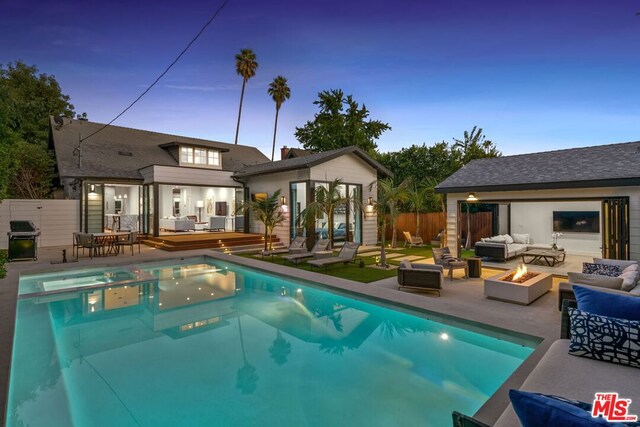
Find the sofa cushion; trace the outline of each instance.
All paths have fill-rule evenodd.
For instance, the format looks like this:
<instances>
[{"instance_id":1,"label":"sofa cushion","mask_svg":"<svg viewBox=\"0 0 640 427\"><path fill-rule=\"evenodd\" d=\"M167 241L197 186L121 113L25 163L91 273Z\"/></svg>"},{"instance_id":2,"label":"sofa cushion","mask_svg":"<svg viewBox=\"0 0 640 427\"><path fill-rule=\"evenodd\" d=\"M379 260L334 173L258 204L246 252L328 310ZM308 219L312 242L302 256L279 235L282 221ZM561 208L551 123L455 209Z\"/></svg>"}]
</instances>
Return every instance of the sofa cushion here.
<instances>
[{"instance_id":1,"label":"sofa cushion","mask_svg":"<svg viewBox=\"0 0 640 427\"><path fill-rule=\"evenodd\" d=\"M579 309L569 308L569 313L571 329L571 342L569 350L569 354L576 356L614 363L632 367L640 368L640 322L636 321L596 315Z\"/></svg>"},{"instance_id":2,"label":"sofa cushion","mask_svg":"<svg viewBox=\"0 0 640 427\"><path fill-rule=\"evenodd\" d=\"M590 288L579 286L573 286L573 290L576 298L579 309L596 315L604 316L628 320L640 321L640 300L636 297L604 292Z\"/></svg>"},{"instance_id":3,"label":"sofa cushion","mask_svg":"<svg viewBox=\"0 0 640 427\"><path fill-rule=\"evenodd\" d=\"M488 242L499 243L506 243L506 239L502 236L498 235L499 236L494 236L486 239L484 240Z\"/></svg>"},{"instance_id":4,"label":"sofa cushion","mask_svg":"<svg viewBox=\"0 0 640 427\"><path fill-rule=\"evenodd\" d=\"M523 244L527 245L530 244L530 235L528 234L519 234L514 233L512 236L514 243Z\"/></svg>"},{"instance_id":5,"label":"sofa cushion","mask_svg":"<svg viewBox=\"0 0 640 427\"><path fill-rule=\"evenodd\" d=\"M523 427L552 426L563 426L567 427L588 426L605 426L611 424L602 418L593 418L591 415L592 404L563 398L556 396L537 393L526 392L512 389L509 393L509 397L515 411Z\"/></svg>"},{"instance_id":6,"label":"sofa cushion","mask_svg":"<svg viewBox=\"0 0 640 427\"><path fill-rule=\"evenodd\" d=\"M505 240L506 244L509 245L514 243L514 239L510 235L506 234L502 236L506 239Z\"/></svg>"},{"instance_id":7,"label":"sofa cushion","mask_svg":"<svg viewBox=\"0 0 640 427\"><path fill-rule=\"evenodd\" d=\"M589 263L583 263L583 268L582 273L587 274L594 274L612 277L617 277L621 274L621 270L620 266L614 265L605 264Z\"/></svg>"},{"instance_id":8,"label":"sofa cushion","mask_svg":"<svg viewBox=\"0 0 640 427\"><path fill-rule=\"evenodd\" d=\"M605 276L590 274L577 273L573 272L568 272L567 274L570 282L574 284L581 284L612 289L620 290L623 282L623 278Z\"/></svg>"}]
</instances>

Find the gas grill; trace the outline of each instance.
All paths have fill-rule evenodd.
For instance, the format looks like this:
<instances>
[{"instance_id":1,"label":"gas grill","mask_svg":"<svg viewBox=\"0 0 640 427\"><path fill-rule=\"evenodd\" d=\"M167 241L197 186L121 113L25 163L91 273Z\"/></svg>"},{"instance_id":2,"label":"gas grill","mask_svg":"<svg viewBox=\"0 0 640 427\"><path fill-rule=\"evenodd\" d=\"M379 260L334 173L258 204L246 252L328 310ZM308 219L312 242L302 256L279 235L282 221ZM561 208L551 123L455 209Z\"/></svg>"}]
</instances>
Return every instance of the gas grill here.
<instances>
[{"instance_id":1,"label":"gas grill","mask_svg":"<svg viewBox=\"0 0 640 427\"><path fill-rule=\"evenodd\" d=\"M10 232L7 233L9 237L8 254L8 261L21 260L37 260L37 237L41 234L35 226L32 221L10 221Z\"/></svg>"}]
</instances>

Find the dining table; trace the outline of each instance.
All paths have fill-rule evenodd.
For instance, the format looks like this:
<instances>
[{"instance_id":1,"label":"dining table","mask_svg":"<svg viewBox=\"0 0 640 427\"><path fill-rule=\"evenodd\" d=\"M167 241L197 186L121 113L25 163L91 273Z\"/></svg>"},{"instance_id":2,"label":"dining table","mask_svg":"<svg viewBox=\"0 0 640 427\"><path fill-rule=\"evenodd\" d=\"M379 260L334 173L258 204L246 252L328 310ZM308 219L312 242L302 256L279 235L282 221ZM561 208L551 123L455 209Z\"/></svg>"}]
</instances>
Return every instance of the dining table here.
<instances>
[{"instance_id":1,"label":"dining table","mask_svg":"<svg viewBox=\"0 0 640 427\"><path fill-rule=\"evenodd\" d=\"M127 237L131 232L105 232L101 233L92 233L95 240L101 247L103 256L113 255L117 255L119 252L118 241L122 238Z\"/></svg>"}]
</instances>

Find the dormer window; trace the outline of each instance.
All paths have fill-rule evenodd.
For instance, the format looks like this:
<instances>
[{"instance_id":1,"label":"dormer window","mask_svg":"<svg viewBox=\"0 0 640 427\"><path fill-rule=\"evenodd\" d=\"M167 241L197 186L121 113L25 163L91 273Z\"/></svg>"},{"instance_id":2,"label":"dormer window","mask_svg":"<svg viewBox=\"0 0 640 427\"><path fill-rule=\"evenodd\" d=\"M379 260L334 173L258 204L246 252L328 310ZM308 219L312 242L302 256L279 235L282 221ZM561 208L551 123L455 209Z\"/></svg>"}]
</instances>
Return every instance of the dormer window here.
<instances>
[{"instance_id":1,"label":"dormer window","mask_svg":"<svg viewBox=\"0 0 640 427\"><path fill-rule=\"evenodd\" d=\"M181 146L180 149L180 165L190 165L200 167L220 168L220 152L217 150L197 147Z\"/></svg>"}]
</instances>

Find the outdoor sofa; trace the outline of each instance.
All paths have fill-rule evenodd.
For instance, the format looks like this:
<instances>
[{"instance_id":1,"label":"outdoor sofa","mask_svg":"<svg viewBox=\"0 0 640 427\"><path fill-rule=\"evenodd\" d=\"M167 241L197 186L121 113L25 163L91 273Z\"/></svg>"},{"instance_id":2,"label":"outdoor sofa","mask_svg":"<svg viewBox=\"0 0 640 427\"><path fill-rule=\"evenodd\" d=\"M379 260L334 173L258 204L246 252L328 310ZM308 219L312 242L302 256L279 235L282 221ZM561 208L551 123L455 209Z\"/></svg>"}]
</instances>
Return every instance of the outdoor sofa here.
<instances>
[{"instance_id":1,"label":"outdoor sofa","mask_svg":"<svg viewBox=\"0 0 640 427\"><path fill-rule=\"evenodd\" d=\"M475 243L475 256L483 258L490 258L494 260L503 262L507 260L518 256L529 250L536 249L552 249L552 245L548 244L533 244L529 234L518 234L514 233L512 236L508 234L495 236L487 238L482 238L480 242ZM557 247L557 250L565 250L561 247Z\"/></svg>"},{"instance_id":2,"label":"outdoor sofa","mask_svg":"<svg viewBox=\"0 0 640 427\"><path fill-rule=\"evenodd\" d=\"M159 228L168 231L174 231L172 232L195 230L195 221L192 219L190 219L186 217L173 217L163 218L159 219Z\"/></svg>"},{"instance_id":3,"label":"outdoor sofa","mask_svg":"<svg viewBox=\"0 0 640 427\"><path fill-rule=\"evenodd\" d=\"M593 258L593 264L615 265L619 266L623 271L619 277L613 277L596 274L589 274L573 272L568 272L568 281L559 283L558 304L558 308L561 309L563 299L568 299L575 300L575 296L573 292L573 285L575 284L611 293L616 293L624 295L640 297L640 273L638 273L638 262L634 260L620 260Z\"/></svg>"},{"instance_id":4,"label":"outdoor sofa","mask_svg":"<svg viewBox=\"0 0 640 427\"><path fill-rule=\"evenodd\" d=\"M615 391L625 398L631 398L635 402L640 401L640 388L637 377L638 373L638 368L581 357L569 355L570 333L570 325L567 307L576 307L576 301L566 301L563 307L563 314L561 328L561 339L554 341L540 361L526 379L519 389L525 391L561 396L565 398L591 403L596 392ZM510 427L522 425L510 404L496 422L493 427ZM486 425L454 412L454 426L484 426Z\"/></svg>"}]
</instances>

